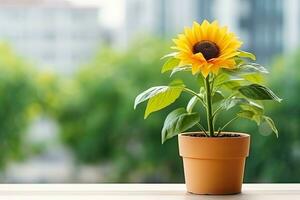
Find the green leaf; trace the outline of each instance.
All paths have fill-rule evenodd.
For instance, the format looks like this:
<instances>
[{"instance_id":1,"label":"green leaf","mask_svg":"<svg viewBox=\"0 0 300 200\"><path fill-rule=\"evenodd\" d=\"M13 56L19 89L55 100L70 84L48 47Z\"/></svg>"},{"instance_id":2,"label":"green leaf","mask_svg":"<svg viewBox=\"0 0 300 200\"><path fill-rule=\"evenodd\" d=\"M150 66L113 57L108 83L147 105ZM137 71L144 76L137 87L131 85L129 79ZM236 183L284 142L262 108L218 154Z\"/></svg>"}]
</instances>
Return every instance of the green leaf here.
<instances>
[{"instance_id":1,"label":"green leaf","mask_svg":"<svg viewBox=\"0 0 300 200\"><path fill-rule=\"evenodd\" d=\"M267 74L268 72L266 68L258 64L254 63L246 63L248 64L243 64L234 69L222 69L222 72L231 76L242 78L242 80L245 80L249 82L256 83L262 83L264 82L264 78L263 74Z\"/></svg>"},{"instance_id":2,"label":"green leaf","mask_svg":"<svg viewBox=\"0 0 300 200\"><path fill-rule=\"evenodd\" d=\"M204 87L200 87L200 90L199 95L202 99L203 100L204 100L206 93L206 89Z\"/></svg>"},{"instance_id":3,"label":"green leaf","mask_svg":"<svg viewBox=\"0 0 300 200\"><path fill-rule=\"evenodd\" d=\"M239 117L251 120L253 120L253 116L256 114L253 112L248 110L244 110L236 114L239 116Z\"/></svg>"},{"instance_id":4,"label":"green leaf","mask_svg":"<svg viewBox=\"0 0 300 200\"><path fill-rule=\"evenodd\" d=\"M152 87L145 91L141 93L135 98L134 109L136 109L137 105L147 100L161 92L165 91L168 86L155 86L157 87Z\"/></svg>"},{"instance_id":5,"label":"green leaf","mask_svg":"<svg viewBox=\"0 0 300 200\"><path fill-rule=\"evenodd\" d=\"M238 89L239 92L245 96L251 99L258 100L274 100L278 102L281 102L282 99L281 99L274 94L270 89L264 86L257 84L250 84L252 85L240 86Z\"/></svg>"},{"instance_id":6,"label":"green leaf","mask_svg":"<svg viewBox=\"0 0 300 200\"><path fill-rule=\"evenodd\" d=\"M180 60L176 58L171 58L167 60L163 66L161 72L162 73L172 70L179 65Z\"/></svg>"},{"instance_id":7,"label":"green leaf","mask_svg":"<svg viewBox=\"0 0 300 200\"><path fill-rule=\"evenodd\" d=\"M225 98L222 93L221 91L216 91L213 96L212 99L212 103L214 103L212 104L217 103L221 101Z\"/></svg>"},{"instance_id":8,"label":"green leaf","mask_svg":"<svg viewBox=\"0 0 300 200\"><path fill-rule=\"evenodd\" d=\"M263 107L259 106L259 105L252 102L248 104L244 104L240 105L241 109L246 112L249 111L247 112L252 112L253 114L252 118L250 119L254 121L255 121L257 125L259 125L261 121L263 113L264 112Z\"/></svg>"},{"instance_id":9,"label":"green leaf","mask_svg":"<svg viewBox=\"0 0 300 200\"><path fill-rule=\"evenodd\" d=\"M225 82L222 84L222 87L232 90L234 90L238 89L241 85L243 81L241 80L233 80Z\"/></svg>"},{"instance_id":10,"label":"green leaf","mask_svg":"<svg viewBox=\"0 0 300 200\"><path fill-rule=\"evenodd\" d=\"M203 105L204 99L205 91L204 87L201 87L200 89L200 93L199 91L198 96L193 96L188 103L186 109L188 113L191 113L194 107L198 101L202 103L203 107L204 106L206 105ZM198 99L200 98L201 100Z\"/></svg>"},{"instance_id":11,"label":"green leaf","mask_svg":"<svg viewBox=\"0 0 300 200\"><path fill-rule=\"evenodd\" d=\"M170 88L170 86L175 87L180 87L184 88L185 86L182 80L178 79L174 79L169 85L169 86L160 86L152 87L145 91L139 94L135 99L134 105L134 109L136 109L137 105L147 100L148 100L156 95L157 95L166 91Z\"/></svg>"},{"instance_id":12,"label":"green leaf","mask_svg":"<svg viewBox=\"0 0 300 200\"><path fill-rule=\"evenodd\" d=\"M172 80L169 84L169 86L185 86L183 81L180 79L176 79Z\"/></svg>"},{"instance_id":13,"label":"green leaf","mask_svg":"<svg viewBox=\"0 0 300 200\"><path fill-rule=\"evenodd\" d=\"M244 60L240 58L237 56L235 56L234 59L237 66L238 66L244 63Z\"/></svg>"},{"instance_id":14,"label":"green leaf","mask_svg":"<svg viewBox=\"0 0 300 200\"><path fill-rule=\"evenodd\" d=\"M267 116L263 116L263 118L267 123L272 130L276 135L277 139L278 137L278 131L273 120L269 117Z\"/></svg>"},{"instance_id":15,"label":"green leaf","mask_svg":"<svg viewBox=\"0 0 300 200\"><path fill-rule=\"evenodd\" d=\"M167 54L162 57L161 56L161 60L167 58L176 56L178 53L179 52L173 52L168 54Z\"/></svg>"},{"instance_id":16,"label":"green leaf","mask_svg":"<svg viewBox=\"0 0 300 200\"><path fill-rule=\"evenodd\" d=\"M246 104L244 103L248 103L248 101L244 98L238 98L235 97L231 98L223 100L220 106L223 108L221 109L228 110L232 108L237 105L239 105L243 103Z\"/></svg>"},{"instance_id":17,"label":"green leaf","mask_svg":"<svg viewBox=\"0 0 300 200\"><path fill-rule=\"evenodd\" d=\"M199 85L200 86L204 86L205 84L205 79L203 75L201 74L203 73L199 73L197 77L197 81Z\"/></svg>"},{"instance_id":18,"label":"green leaf","mask_svg":"<svg viewBox=\"0 0 300 200\"><path fill-rule=\"evenodd\" d=\"M191 67L187 66L188 67L181 66L183 67L177 67L173 68L172 73L171 71L170 77L174 75L175 73L183 71L191 71Z\"/></svg>"},{"instance_id":19,"label":"green leaf","mask_svg":"<svg viewBox=\"0 0 300 200\"><path fill-rule=\"evenodd\" d=\"M247 110L243 111L242 111L237 114L238 116L239 117L251 120L252 121L256 122L257 125L260 125L261 117L262 116L256 115L255 114L255 113L251 111Z\"/></svg>"},{"instance_id":20,"label":"green leaf","mask_svg":"<svg viewBox=\"0 0 300 200\"><path fill-rule=\"evenodd\" d=\"M245 79L246 80L251 83L261 84L265 82L265 79L263 75L261 74L248 74L243 76Z\"/></svg>"},{"instance_id":21,"label":"green leaf","mask_svg":"<svg viewBox=\"0 0 300 200\"><path fill-rule=\"evenodd\" d=\"M183 108L179 108L169 113L170 114L166 117L162 130L162 142L163 144L166 140L171 138L187 130L195 125L200 121L200 117L199 113L187 113L185 109Z\"/></svg>"},{"instance_id":22,"label":"green leaf","mask_svg":"<svg viewBox=\"0 0 300 200\"><path fill-rule=\"evenodd\" d=\"M173 103L180 95L182 92L185 86L184 85L180 85L178 81L177 83L171 83L174 85L166 86L166 87L162 89L150 98L147 104L147 105L144 117L146 119L151 113L162 109Z\"/></svg>"},{"instance_id":23,"label":"green leaf","mask_svg":"<svg viewBox=\"0 0 300 200\"><path fill-rule=\"evenodd\" d=\"M263 107L260 105L247 99L243 98L240 98L235 97L227 99L226 99L222 101L221 106L220 104L222 110L228 110L236 106L240 106L240 107L242 110L240 115L245 115L249 117L247 118L253 120L258 124L259 124L264 111ZM252 114L250 118L249 116L249 112L250 113ZM244 118L246 118L245 116ZM243 113L244 112L246 113Z\"/></svg>"},{"instance_id":24,"label":"green leaf","mask_svg":"<svg viewBox=\"0 0 300 200\"><path fill-rule=\"evenodd\" d=\"M235 87L240 86L241 81L245 80L244 79L239 77L232 76L228 74L224 73L220 74L216 77L214 81L214 85L215 87L222 86L229 87L231 89Z\"/></svg>"},{"instance_id":25,"label":"green leaf","mask_svg":"<svg viewBox=\"0 0 300 200\"><path fill-rule=\"evenodd\" d=\"M186 109L188 113L191 113L194 107L198 101L198 98L195 96L193 96L189 101L187 105Z\"/></svg>"},{"instance_id":26,"label":"green leaf","mask_svg":"<svg viewBox=\"0 0 300 200\"><path fill-rule=\"evenodd\" d=\"M216 87L221 85L225 82L230 80L230 75L229 75L225 73L221 73L217 75L214 81L214 86L216 86Z\"/></svg>"},{"instance_id":27,"label":"green leaf","mask_svg":"<svg viewBox=\"0 0 300 200\"><path fill-rule=\"evenodd\" d=\"M241 103L240 107L244 110L248 110L253 112L257 115L262 115L264 111L264 108L260 105L251 101L247 100L245 102Z\"/></svg>"},{"instance_id":28,"label":"green leaf","mask_svg":"<svg viewBox=\"0 0 300 200\"><path fill-rule=\"evenodd\" d=\"M259 64L255 63L248 63L246 64L240 65L238 69L239 72L245 74L259 73L268 74L269 72L266 68Z\"/></svg>"},{"instance_id":29,"label":"green leaf","mask_svg":"<svg viewBox=\"0 0 300 200\"><path fill-rule=\"evenodd\" d=\"M237 55L238 57L249 58L253 60L256 60L256 56L253 54L252 53L240 50L239 49L239 54Z\"/></svg>"},{"instance_id":30,"label":"green leaf","mask_svg":"<svg viewBox=\"0 0 300 200\"><path fill-rule=\"evenodd\" d=\"M245 100L245 101L239 104L239 105L242 110L238 115L240 117L242 117L256 122L257 125L260 125L261 121L264 111L264 107L254 102L250 101L246 99Z\"/></svg>"},{"instance_id":31,"label":"green leaf","mask_svg":"<svg viewBox=\"0 0 300 200\"><path fill-rule=\"evenodd\" d=\"M269 73L267 69L264 67L256 63L245 63L247 64L242 64L237 67L238 68L232 69L222 69L222 71L226 73L231 75L238 76L249 74L256 74L260 73L267 74Z\"/></svg>"}]
</instances>

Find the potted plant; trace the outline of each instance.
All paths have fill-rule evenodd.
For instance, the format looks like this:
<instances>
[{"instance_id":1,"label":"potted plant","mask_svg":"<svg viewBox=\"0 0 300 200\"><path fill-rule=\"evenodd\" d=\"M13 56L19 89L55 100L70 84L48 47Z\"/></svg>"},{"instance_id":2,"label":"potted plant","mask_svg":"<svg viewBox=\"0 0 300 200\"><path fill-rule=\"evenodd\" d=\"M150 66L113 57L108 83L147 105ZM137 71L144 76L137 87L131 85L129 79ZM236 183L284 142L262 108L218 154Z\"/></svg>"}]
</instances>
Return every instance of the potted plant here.
<instances>
[{"instance_id":1,"label":"potted plant","mask_svg":"<svg viewBox=\"0 0 300 200\"><path fill-rule=\"evenodd\" d=\"M190 72L197 80L199 90L195 91L187 87L182 80L173 80L169 85L153 87L143 92L136 97L134 107L143 102L148 100L144 118L148 117L151 113L162 109L173 103L184 91L192 96L186 107L175 109L166 118L162 130L162 143L178 134L179 152L183 159L186 186L189 192L197 194L229 194L240 193L243 179L245 160L249 153L250 135L244 133L225 131L226 127L238 118L244 118L255 121L259 125L264 122L278 137L278 132L272 119L264 114L263 101L268 100L280 102L282 100L264 85L263 76L269 72L261 65L248 61L257 59L253 54L240 50L242 43L235 34L228 31L227 27L220 27L217 21L210 23L205 20L201 24L194 22L192 28L185 28L184 32L172 41L176 44L172 48L175 52L165 55L163 59L168 58L162 68L162 73L171 72L170 77L179 72ZM234 108L238 109L236 115L231 119L217 119L221 112ZM206 113L206 120L200 120L200 112L195 110L195 104L200 104ZM184 132L195 126L199 128L199 132ZM206 130L203 121L208 124Z\"/></svg>"}]
</instances>

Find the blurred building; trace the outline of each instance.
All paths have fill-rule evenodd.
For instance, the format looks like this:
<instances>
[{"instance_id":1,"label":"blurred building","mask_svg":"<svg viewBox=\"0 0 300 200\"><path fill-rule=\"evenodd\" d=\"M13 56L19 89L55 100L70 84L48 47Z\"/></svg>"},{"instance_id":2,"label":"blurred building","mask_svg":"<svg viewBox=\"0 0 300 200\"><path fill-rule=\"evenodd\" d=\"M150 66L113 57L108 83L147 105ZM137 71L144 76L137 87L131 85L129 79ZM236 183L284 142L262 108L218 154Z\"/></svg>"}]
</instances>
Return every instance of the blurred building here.
<instances>
[{"instance_id":1,"label":"blurred building","mask_svg":"<svg viewBox=\"0 0 300 200\"><path fill-rule=\"evenodd\" d=\"M8 41L19 54L34 62L39 66L48 66L61 73L66 74L70 74L76 66L88 61L94 53L100 42L99 32L98 11L98 7L78 7L64 0L0 0L0 40Z\"/></svg>"},{"instance_id":2,"label":"blurred building","mask_svg":"<svg viewBox=\"0 0 300 200\"><path fill-rule=\"evenodd\" d=\"M284 45L283 47L285 53L289 53L289 52L294 50L299 47L300 41L300 1L298 0L285 0L283 5L282 5L284 10L283 23L283 39L282 41Z\"/></svg>"},{"instance_id":3,"label":"blurred building","mask_svg":"<svg viewBox=\"0 0 300 200\"><path fill-rule=\"evenodd\" d=\"M283 12L288 12L288 10L284 10L283 3L284 5L285 1L279 0L241 0L244 9L241 13L239 21L240 29L242 29L246 40L245 42L246 48L256 53L258 59L263 62L268 62L274 56L279 55L283 52L284 46L283 36L284 28L284 24L283 18L285 13Z\"/></svg>"},{"instance_id":4,"label":"blurred building","mask_svg":"<svg viewBox=\"0 0 300 200\"><path fill-rule=\"evenodd\" d=\"M190 26L194 20L200 22L205 19L212 21L216 19L223 25L225 24L229 26L230 30L236 32L239 37L244 41L243 49L253 52L257 55L259 62L264 63L269 63L274 56L291 51L298 47L300 35L300 2L297 0L238 0L188 0L184 1L176 0L125 0L126 8L124 33L126 42L130 41L137 33L152 33L169 39L182 31L184 26Z\"/></svg>"},{"instance_id":5,"label":"blurred building","mask_svg":"<svg viewBox=\"0 0 300 200\"><path fill-rule=\"evenodd\" d=\"M238 20L239 20L239 28L242 32L241 36L245 43L245 48L256 53L257 57L260 62L269 63L272 59L275 56L291 52L298 48L300 43L300 2L297 0L284 0L286 1L278 0L239 0L239 4L240 12Z\"/></svg>"},{"instance_id":6,"label":"blurred building","mask_svg":"<svg viewBox=\"0 0 300 200\"><path fill-rule=\"evenodd\" d=\"M180 32L184 26L191 25L193 21L200 21L204 19L213 19L212 11L213 5L214 0L188 0L184 1L178 0L143 0L145 1L137 0L125 0L125 23L126 39L129 40L133 37L138 33L151 34L155 34L164 37L173 37L175 34Z\"/></svg>"}]
</instances>

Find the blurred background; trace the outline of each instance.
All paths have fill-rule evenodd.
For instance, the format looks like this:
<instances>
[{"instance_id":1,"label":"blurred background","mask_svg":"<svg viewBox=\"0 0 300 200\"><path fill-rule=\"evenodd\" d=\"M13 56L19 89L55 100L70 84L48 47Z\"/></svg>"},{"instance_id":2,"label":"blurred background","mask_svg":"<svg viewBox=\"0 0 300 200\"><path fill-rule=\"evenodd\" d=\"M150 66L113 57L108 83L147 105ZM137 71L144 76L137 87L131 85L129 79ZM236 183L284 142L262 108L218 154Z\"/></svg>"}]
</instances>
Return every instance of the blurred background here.
<instances>
[{"instance_id":1,"label":"blurred background","mask_svg":"<svg viewBox=\"0 0 300 200\"><path fill-rule=\"evenodd\" d=\"M132 182L183 182L182 162L178 155L177 140L173 139L161 146L160 131L165 117L174 106L185 105L187 101L186 96L177 101L175 105L151 116L147 120L143 120L144 105L133 111L133 102L136 95L151 86L167 83L168 75L159 74L163 62L159 58L170 51L171 39L183 30L183 26L191 26L193 21L217 20L223 25L228 25L244 42L243 49L257 54L257 63L264 64L271 72L267 83L284 101L280 103L266 103L267 115L272 116L279 129L279 139L248 121L239 121L232 125L228 130L250 132L252 139L251 154L247 161L245 182L300 182L300 69L300 2L296 0L111 0L0 0L0 183L79 183ZM193 83L192 77L187 76L185 80L189 83Z\"/></svg>"}]
</instances>

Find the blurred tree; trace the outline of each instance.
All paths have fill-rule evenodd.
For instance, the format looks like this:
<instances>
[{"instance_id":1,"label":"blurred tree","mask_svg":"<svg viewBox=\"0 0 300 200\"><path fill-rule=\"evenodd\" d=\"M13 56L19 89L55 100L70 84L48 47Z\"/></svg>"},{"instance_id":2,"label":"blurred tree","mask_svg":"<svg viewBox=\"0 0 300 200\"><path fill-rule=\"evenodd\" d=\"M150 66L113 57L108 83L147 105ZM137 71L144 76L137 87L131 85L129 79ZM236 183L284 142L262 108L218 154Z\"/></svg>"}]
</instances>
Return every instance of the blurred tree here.
<instances>
[{"instance_id":1,"label":"blurred tree","mask_svg":"<svg viewBox=\"0 0 300 200\"><path fill-rule=\"evenodd\" d=\"M64 90L62 90L66 88L68 81L68 79L63 79L59 76L53 71L49 70L39 70L36 74L35 78L34 78L36 93L36 102L35 106L36 112L40 114L40 116L53 117L55 118L55 111L56 111L60 104L60 97L63 93L67 93L68 92Z\"/></svg>"},{"instance_id":2,"label":"blurred tree","mask_svg":"<svg viewBox=\"0 0 300 200\"><path fill-rule=\"evenodd\" d=\"M26 153L29 150L26 145L26 141L24 139L24 133L29 122L35 114L35 101L36 93L34 81L33 79L35 72L23 59L17 56L7 44L0 43L0 128L0 168L3 169L10 159L21 159Z\"/></svg>"}]
</instances>

